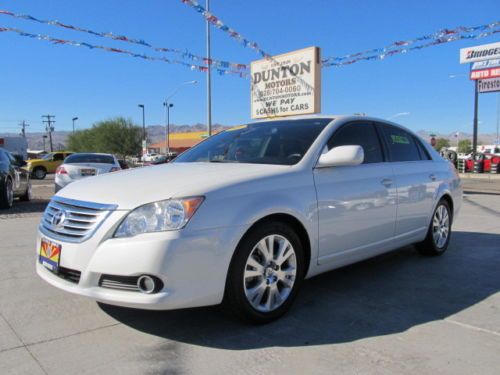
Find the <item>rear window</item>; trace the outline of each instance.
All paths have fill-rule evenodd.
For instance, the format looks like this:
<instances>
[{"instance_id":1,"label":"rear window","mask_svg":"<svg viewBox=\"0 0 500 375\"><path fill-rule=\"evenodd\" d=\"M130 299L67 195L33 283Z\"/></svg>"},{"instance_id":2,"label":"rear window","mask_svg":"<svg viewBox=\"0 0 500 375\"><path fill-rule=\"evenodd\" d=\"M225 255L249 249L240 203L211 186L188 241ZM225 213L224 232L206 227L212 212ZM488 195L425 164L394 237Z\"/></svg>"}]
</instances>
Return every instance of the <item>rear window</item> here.
<instances>
[{"instance_id":1,"label":"rear window","mask_svg":"<svg viewBox=\"0 0 500 375\"><path fill-rule=\"evenodd\" d=\"M110 164L114 164L114 158L110 155L87 154L75 154L68 156L65 160L65 164L72 163L95 163Z\"/></svg>"}]
</instances>

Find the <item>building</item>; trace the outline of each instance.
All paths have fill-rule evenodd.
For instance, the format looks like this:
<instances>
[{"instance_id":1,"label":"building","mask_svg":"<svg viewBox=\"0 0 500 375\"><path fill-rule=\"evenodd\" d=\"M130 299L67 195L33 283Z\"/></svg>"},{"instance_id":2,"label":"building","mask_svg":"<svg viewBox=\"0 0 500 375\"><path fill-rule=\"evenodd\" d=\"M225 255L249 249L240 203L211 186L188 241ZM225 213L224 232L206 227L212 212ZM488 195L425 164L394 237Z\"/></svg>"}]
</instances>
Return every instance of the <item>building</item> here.
<instances>
[{"instance_id":1,"label":"building","mask_svg":"<svg viewBox=\"0 0 500 375\"><path fill-rule=\"evenodd\" d=\"M180 153L194 146L203 140L207 137L207 132L188 132L186 133L170 133L169 142L170 152ZM165 154L167 151L166 140L158 143L148 145L148 153L161 153Z\"/></svg>"}]
</instances>

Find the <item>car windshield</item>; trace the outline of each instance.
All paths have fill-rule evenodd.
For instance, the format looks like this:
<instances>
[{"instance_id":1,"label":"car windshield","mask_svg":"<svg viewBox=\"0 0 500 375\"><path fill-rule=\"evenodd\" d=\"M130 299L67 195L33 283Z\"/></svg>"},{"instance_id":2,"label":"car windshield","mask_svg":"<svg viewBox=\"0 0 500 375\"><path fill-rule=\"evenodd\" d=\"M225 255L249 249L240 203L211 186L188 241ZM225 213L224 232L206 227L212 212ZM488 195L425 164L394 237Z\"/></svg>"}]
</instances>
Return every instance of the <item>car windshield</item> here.
<instances>
[{"instance_id":1,"label":"car windshield","mask_svg":"<svg viewBox=\"0 0 500 375\"><path fill-rule=\"evenodd\" d=\"M301 120L288 120L272 121L239 126L220 133L208 139L177 157L174 163L191 162L214 162L292 165L300 161L318 135L332 119L305 119Z\"/></svg>"},{"instance_id":2,"label":"car windshield","mask_svg":"<svg viewBox=\"0 0 500 375\"><path fill-rule=\"evenodd\" d=\"M53 158L53 154L47 154L43 156L40 158L43 160L51 160Z\"/></svg>"},{"instance_id":3,"label":"car windshield","mask_svg":"<svg viewBox=\"0 0 500 375\"><path fill-rule=\"evenodd\" d=\"M95 163L110 164L114 164L114 159L111 155L89 154L74 154L67 157L64 162L65 164L72 163Z\"/></svg>"}]
</instances>

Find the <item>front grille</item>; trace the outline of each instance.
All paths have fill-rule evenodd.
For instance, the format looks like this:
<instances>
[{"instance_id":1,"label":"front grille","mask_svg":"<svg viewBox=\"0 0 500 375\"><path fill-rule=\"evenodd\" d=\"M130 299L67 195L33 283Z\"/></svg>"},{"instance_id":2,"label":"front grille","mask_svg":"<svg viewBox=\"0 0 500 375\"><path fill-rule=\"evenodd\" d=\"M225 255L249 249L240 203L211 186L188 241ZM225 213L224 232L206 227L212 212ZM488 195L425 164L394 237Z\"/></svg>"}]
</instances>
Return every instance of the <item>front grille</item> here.
<instances>
[{"instance_id":1,"label":"front grille","mask_svg":"<svg viewBox=\"0 0 500 375\"><path fill-rule=\"evenodd\" d=\"M81 272L79 271L66 268L60 266L56 275L60 277L71 282L78 284L79 281L81 276Z\"/></svg>"},{"instance_id":2,"label":"front grille","mask_svg":"<svg viewBox=\"0 0 500 375\"><path fill-rule=\"evenodd\" d=\"M137 283L139 276L126 276L106 275L102 275L99 282L99 286L105 288L121 290L127 291L140 292L139 287L138 289Z\"/></svg>"},{"instance_id":3,"label":"front grille","mask_svg":"<svg viewBox=\"0 0 500 375\"><path fill-rule=\"evenodd\" d=\"M102 204L97 203L80 201L59 197L53 197L45 211L40 226L40 230L49 237L69 242L82 242L89 238L97 229L111 212L117 207L116 205Z\"/></svg>"}]
</instances>

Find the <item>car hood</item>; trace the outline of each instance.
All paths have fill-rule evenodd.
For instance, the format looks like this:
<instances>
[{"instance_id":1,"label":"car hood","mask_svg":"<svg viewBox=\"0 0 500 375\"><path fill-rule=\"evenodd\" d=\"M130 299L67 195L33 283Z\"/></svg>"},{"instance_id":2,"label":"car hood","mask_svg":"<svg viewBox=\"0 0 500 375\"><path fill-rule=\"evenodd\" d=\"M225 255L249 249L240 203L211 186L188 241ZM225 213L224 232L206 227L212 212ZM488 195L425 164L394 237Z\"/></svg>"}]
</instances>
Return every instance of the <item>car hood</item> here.
<instances>
[{"instance_id":1,"label":"car hood","mask_svg":"<svg viewBox=\"0 0 500 375\"><path fill-rule=\"evenodd\" d=\"M172 163L168 164L131 169L88 178L71 184L60 190L56 196L72 199L107 204L118 204L118 209L129 210L147 203L173 198L208 194L213 191L233 184L286 172L290 170L290 166L254 164L226 163Z\"/></svg>"}]
</instances>

